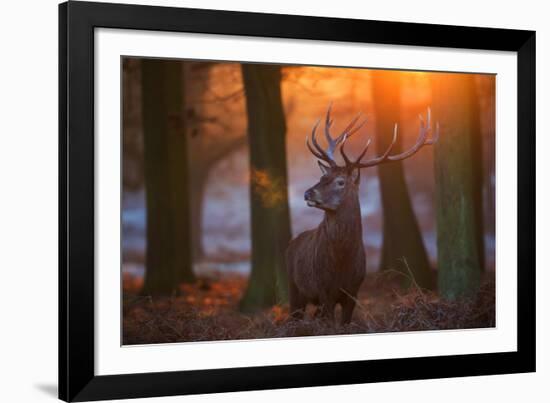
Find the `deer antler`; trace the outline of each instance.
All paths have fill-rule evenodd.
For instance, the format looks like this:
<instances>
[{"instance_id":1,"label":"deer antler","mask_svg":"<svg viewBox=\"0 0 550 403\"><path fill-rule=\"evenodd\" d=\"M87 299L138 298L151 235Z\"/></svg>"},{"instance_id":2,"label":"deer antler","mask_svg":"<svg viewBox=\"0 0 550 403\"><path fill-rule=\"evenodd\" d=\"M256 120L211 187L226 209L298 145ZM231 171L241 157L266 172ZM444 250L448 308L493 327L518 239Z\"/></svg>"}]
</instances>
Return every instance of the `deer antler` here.
<instances>
[{"instance_id":1,"label":"deer antler","mask_svg":"<svg viewBox=\"0 0 550 403\"><path fill-rule=\"evenodd\" d=\"M369 138L365 147L357 159L352 162L348 157L345 152L344 146L348 136L344 136L340 150L346 164L346 167L350 170L375 166L387 162L403 160L413 155L425 145L431 145L437 142L439 135L439 123L436 123L436 127L435 132L431 139L427 138L429 133L432 131L431 124L431 111L428 107L426 123L421 115L419 115L420 121L420 125L419 136L415 144L408 150L399 154L393 155L389 155L396 142L398 133L398 125L394 124L394 132L391 144L389 146L382 156L364 162L360 162L366 153L371 142Z\"/></svg>"},{"instance_id":2,"label":"deer antler","mask_svg":"<svg viewBox=\"0 0 550 403\"><path fill-rule=\"evenodd\" d=\"M320 118L313 127L311 135L311 139L313 144L313 148L309 142L309 137L306 137L306 144L311 153L318 158L327 162L333 167L337 166L337 165L334 159L334 153L338 145L343 142L346 138L350 137L355 133L366 123L366 118L362 123L357 126L355 126L361 116L360 112L337 137L334 139L330 133L330 128L332 125L333 121L330 116L332 106L332 102L329 106L325 119L325 137L328 144L327 150L324 150L317 141L316 136L316 130L320 122Z\"/></svg>"}]
</instances>

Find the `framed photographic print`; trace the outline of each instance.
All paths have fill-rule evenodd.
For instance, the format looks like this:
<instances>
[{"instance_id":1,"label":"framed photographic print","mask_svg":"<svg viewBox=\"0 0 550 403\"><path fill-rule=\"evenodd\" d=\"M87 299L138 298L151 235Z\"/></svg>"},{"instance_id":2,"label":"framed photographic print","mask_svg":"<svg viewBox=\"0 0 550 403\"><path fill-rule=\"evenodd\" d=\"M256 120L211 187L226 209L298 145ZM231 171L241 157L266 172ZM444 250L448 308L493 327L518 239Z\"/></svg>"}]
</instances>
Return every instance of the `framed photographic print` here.
<instances>
[{"instance_id":1,"label":"framed photographic print","mask_svg":"<svg viewBox=\"0 0 550 403\"><path fill-rule=\"evenodd\" d=\"M69 1L59 6L60 239L59 246L59 398L78 401L526 372L535 371L535 32L526 31Z\"/></svg>"}]
</instances>

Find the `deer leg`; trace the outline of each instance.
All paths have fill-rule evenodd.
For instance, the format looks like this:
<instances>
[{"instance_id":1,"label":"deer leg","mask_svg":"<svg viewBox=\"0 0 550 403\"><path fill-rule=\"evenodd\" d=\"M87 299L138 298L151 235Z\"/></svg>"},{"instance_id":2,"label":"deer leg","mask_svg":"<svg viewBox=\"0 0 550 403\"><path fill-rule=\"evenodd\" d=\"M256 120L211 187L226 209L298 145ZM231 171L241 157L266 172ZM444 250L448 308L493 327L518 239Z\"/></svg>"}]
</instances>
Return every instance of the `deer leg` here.
<instances>
[{"instance_id":1,"label":"deer leg","mask_svg":"<svg viewBox=\"0 0 550 403\"><path fill-rule=\"evenodd\" d=\"M356 304L355 300L350 297L346 295L342 300L341 303L342 309L342 313L341 324L344 325L350 323L354 308Z\"/></svg>"},{"instance_id":2,"label":"deer leg","mask_svg":"<svg viewBox=\"0 0 550 403\"><path fill-rule=\"evenodd\" d=\"M329 320L330 322L334 322L334 312L336 303L332 302L325 301L318 309L319 313L318 316L325 319Z\"/></svg>"},{"instance_id":3,"label":"deer leg","mask_svg":"<svg viewBox=\"0 0 550 403\"><path fill-rule=\"evenodd\" d=\"M315 310L312 316L314 317L312 318L318 318L322 316L322 306L320 305L315 305Z\"/></svg>"},{"instance_id":4,"label":"deer leg","mask_svg":"<svg viewBox=\"0 0 550 403\"><path fill-rule=\"evenodd\" d=\"M293 319L302 319L304 316L307 303L306 299L301 295L298 289L291 279L289 282L289 291L290 313L290 317Z\"/></svg>"}]
</instances>

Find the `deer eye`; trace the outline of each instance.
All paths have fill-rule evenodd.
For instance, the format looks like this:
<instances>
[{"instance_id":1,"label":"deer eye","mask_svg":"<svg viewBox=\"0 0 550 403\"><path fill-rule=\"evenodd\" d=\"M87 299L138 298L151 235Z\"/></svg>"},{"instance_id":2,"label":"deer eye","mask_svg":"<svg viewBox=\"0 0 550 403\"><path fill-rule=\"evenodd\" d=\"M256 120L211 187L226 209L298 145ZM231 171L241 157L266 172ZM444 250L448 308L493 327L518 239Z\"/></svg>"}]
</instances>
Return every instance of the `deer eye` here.
<instances>
[{"instance_id":1,"label":"deer eye","mask_svg":"<svg viewBox=\"0 0 550 403\"><path fill-rule=\"evenodd\" d=\"M341 187L345 185L345 180L341 178L340 178L336 180L336 184L339 186L341 186Z\"/></svg>"}]
</instances>

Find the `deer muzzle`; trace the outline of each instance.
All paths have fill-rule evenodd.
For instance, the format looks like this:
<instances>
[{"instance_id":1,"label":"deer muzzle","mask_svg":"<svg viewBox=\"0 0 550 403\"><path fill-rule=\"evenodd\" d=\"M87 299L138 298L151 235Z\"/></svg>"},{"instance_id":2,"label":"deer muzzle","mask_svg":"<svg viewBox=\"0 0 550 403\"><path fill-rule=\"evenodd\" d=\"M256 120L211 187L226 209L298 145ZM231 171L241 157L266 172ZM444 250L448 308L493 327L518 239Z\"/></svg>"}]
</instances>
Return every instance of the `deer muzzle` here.
<instances>
[{"instance_id":1,"label":"deer muzzle","mask_svg":"<svg viewBox=\"0 0 550 403\"><path fill-rule=\"evenodd\" d=\"M320 203L316 200L315 199L315 194L316 192L312 189L308 189L304 194L304 199L307 203L307 205L311 207L315 207L319 205Z\"/></svg>"}]
</instances>

